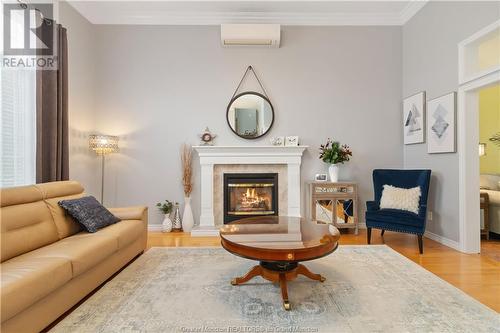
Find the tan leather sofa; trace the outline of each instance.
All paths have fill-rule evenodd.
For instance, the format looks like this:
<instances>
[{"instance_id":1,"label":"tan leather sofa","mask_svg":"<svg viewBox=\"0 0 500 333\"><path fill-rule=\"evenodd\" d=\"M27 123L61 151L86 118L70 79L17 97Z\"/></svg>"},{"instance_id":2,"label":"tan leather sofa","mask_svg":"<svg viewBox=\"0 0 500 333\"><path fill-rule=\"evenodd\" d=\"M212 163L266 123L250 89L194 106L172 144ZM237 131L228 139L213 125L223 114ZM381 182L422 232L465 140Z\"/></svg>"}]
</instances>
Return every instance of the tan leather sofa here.
<instances>
[{"instance_id":1,"label":"tan leather sofa","mask_svg":"<svg viewBox=\"0 0 500 333\"><path fill-rule=\"evenodd\" d=\"M1 316L1 332L36 332L43 329L63 314L130 261L145 250L147 238L147 207L137 207L110 209L122 221L91 234L83 231L79 224L72 220L58 204L59 200L82 197L84 189L77 181L65 181L2 189L0 194L1 258L0 270L1 288L0 312Z\"/></svg>"}]
</instances>

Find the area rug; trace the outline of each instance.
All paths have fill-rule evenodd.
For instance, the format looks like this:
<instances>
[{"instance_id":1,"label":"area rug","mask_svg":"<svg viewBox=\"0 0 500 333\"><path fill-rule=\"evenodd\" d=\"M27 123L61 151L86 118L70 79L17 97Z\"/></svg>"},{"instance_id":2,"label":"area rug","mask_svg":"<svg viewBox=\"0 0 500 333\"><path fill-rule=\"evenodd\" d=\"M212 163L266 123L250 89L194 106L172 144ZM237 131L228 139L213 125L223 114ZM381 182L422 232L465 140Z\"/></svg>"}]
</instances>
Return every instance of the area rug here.
<instances>
[{"instance_id":1,"label":"area rug","mask_svg":"<svg viewBox=\"0 0 500 333\"><path fill-rule=\"evenodd\" d=\"M342 246L328 257L305 263L313 271L323 274L328 280L321 283L301 277L289 283L289 295L293 310L284 311L279 286L258 277L244 285L234 286L230 284L231 278L246 273L256 262L231 255L221 248L152 248L125 269L51 330L55 332L288 332L500 332L500 319L498 314L396 252L385 245L366 246Z\"/></svg>"}]
</instances>

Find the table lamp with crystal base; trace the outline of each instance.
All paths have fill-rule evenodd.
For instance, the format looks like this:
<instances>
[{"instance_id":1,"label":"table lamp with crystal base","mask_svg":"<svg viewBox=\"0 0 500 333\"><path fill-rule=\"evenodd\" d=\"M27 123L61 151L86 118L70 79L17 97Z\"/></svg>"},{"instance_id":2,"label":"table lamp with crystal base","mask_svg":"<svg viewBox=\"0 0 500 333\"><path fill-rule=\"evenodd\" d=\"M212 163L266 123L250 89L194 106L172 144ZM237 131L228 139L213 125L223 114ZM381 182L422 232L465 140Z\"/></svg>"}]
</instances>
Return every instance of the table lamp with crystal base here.
<instances>
[{"instance_id":1,"label":"table lamp with crystal base","mask_svg":"<svg viewBox=\"0 0 500 333\"><path fill-rule=\"evenodd\" d=\"M104 182L105 160L105 155L118 152L119 148L118 145L118 140L119 140L117 136L103 135L89 135L89 147L96 152L96 154L102 156L101 165L101 199L100 201L103 205L104 189Z\"/></svg>"}]
</instances>

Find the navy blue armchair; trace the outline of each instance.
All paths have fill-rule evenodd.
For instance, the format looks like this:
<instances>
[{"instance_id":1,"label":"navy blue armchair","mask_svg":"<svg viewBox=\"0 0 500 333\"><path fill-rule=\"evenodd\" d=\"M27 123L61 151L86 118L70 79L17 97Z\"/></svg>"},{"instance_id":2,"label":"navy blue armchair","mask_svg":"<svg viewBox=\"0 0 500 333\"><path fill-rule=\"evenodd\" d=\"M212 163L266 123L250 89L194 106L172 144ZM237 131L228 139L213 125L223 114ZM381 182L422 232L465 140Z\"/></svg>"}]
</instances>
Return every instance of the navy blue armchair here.
<instances>
[{"instance_id":1,"label":"navy blue armchair","mask_svg":"<svg viewBox=\"0 0 500 333\"><path fill-rule=\"evenodd\" d=\"M385 230L415 234L418 236L419 252L423 254L423 242L422 237L425 231L428 193L431 173L431 170L401 170L377 169L373 171L374 201L367 201L367 210L365 215L367 230L367 241L370 245L371 237L371 228L382 229L381 235L383 236ZM386 184L401 188L411 188L420 186L421 190L421 194L418 214L402 210L390 209L380 209L379 205L382 194L383 186Z\"/></svg>"}]
</instances>

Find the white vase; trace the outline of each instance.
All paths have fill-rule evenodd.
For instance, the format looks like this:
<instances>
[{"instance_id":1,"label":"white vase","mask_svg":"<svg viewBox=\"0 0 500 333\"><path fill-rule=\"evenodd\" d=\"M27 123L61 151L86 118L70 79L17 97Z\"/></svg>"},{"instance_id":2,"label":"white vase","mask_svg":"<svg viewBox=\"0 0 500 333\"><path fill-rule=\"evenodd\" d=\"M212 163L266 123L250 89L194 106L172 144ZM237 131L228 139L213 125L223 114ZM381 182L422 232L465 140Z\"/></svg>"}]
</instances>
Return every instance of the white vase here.
<instances>
[{"instance_id":1,"label":"white vase","mask_svg":"<svg viewBox=\"0 0 500 333\"><path fill-rule=\"evenodd\" d=\"M182 220L182 228L184 232L191 232L192 229L194 225L194 220L191 205L191 198L189 197L185 197L185 203L183 215Z\"/></svg>"},{"instance_id":2,"label":"white vase","mask_svg":"<svg viewBox=\"0 0 500 333\"><path fill-rule=\"evenodd\" d=\"M331 183L332 182L338 182L339 174L339 165L337 164L331 164L328 169L329 174Z\"/></svg>"},{"instance_id":3,"label":"white vase","mask_svg":"<svg viewBox=\"0 0 500 333\"><path fill-rule=\"evenodd\" d=\"M164 221L163 219L162 226L162 232L167 233L172 231L172 228L173 224L171 218L170 220L169 214L165 214Z\"/></svg>"}]
</instances>

